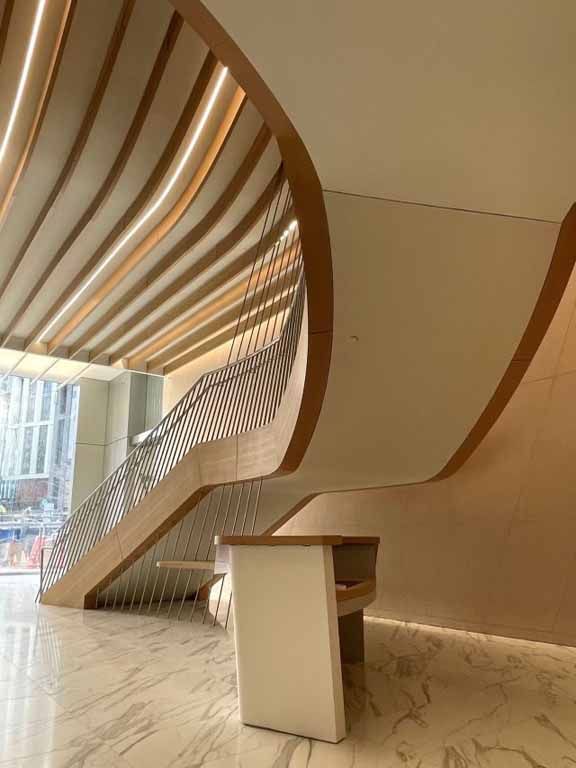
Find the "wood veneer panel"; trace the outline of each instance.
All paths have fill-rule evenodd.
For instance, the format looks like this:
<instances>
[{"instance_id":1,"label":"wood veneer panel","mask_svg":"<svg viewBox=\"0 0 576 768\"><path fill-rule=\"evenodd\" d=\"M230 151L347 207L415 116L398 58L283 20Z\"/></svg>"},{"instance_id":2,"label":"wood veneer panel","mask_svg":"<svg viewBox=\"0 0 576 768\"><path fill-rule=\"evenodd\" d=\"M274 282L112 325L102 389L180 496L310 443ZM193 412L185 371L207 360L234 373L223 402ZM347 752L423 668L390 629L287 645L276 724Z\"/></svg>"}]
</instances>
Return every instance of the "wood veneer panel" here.
<instances>
[{"instance_id":1,"label":"wood veneer panel","mask_svg":"<svg viewBox=\"0 0 576 768\"><path fill-rule=\"evenodd\" d=\"M295 212L301 236L308 297L309 349L302 402L292 438L284 456L282 467L287 471L296 468L300 463L316 426L327 384L332 344L333 312L333 285L329 230L321 185L309 153L288 116L260 75L235 42L200 0L170 0L172 4L214 52L222 63L229 67L235 79L244 89L270 128L277 141L294 201Z\"/></svg>"},{"instance_id":2,"label":"wood veneer panel","mask_svg":"<svg viewBox=\"0 0 576 768\"><path fill-rule=\"evenodd\" d=\"M3 199L0 203L0 226L5 218L15 194L18 183L28 166L39 136L58 74L77 4L77 0L68 0L65 6L60 25L46 73L43 87L26 143L22 151L21 156Z\"/></svg>"},{"instance_id":3,"label":"wood veneer panel","mask_svg":"<svg viewBox=\"0 0 576 768\"><path fill-rule=\"evenodd\" d=\"M237 198L256 166L271 138L269 130L266 126L262 126L247 154L227 187L206 215L184 238L153 266L149 271L121 296L103 316L95 321L70 348L70 356L74 356L88 345L91 340L109 325L114 319L160 279L167 272L176 265L183 256L202 241L222 218ZM104 352L116 340L109 336L105 341L98 344L91 352L91 360Z\"/></svg>"},{"instance_id":4,"label":"wood veneer panel","mask_svg":"<svg viewBox=\"0 0 576 768\"><path fill-rule=\"evenodd\" d=\"M161 240L165 238L178 223L202 188L215 164L229 136L245 102L245 94L241 88L237 88L233 96L223 120L217 131L216 135L188 185L173 207L134 250L127 256L102 285L83 301L80 307L56 334L48 344L49 353L62 344L66 339L100 304L158 244Z\"/></svg>"},{"instance_id":5,"label":"wood veneer panel","mask_svg":"<svg viewBox=\"0 0 576 768\"><path fill-rule=\"evenodd\" d=\"M170 360L191 348L195 344L190 339L195 338L197 343L218 332L238 318L241 309L239 305L247 291L249 279L248 277L223 294L198 310L194 314L129 358L129 368L146 359L153 369L161 367ZM296 248L289 262L285 264L279 258L274 263L271 283L266 287L264 275L259 281L253 299L256 308L261 298L266 294L269 301L279 298L285 288L283 281L287 269L293 264L297 254ZM205 325L213 315L218 315L212 321Z\"/></svg>"},{"instance_id":6,"label":"wood veneer panel","mask_svg":"<svg viewBox=\"0 0 576 768\"><path fill-rule=\"evenodd\" d=\"M233 325L220 333L199 344L195 345L191 351L176 358L170 362L165 366L163 371L165 375L172 373L201 356L232 339L237 335L237 324L233 320ZM265 309L265 320L272 319L276 317L285 310L287 302L287 297L283 296L278 298ZM263 320L263 316L257 313L248 316L247 322L243 326L244 332L249 331L261 324ZM154 359L148 363L147 369L151 371L155 370L154 365ZM242 319L247 316L243 314ZM293 290L290 296L294 294Z\"/></svg>"},{"instance_id":7,"label":"wood veneer panel","mask_svg":"<svg viewBox=\"0 0 576 768\"><path fill-rule=\"evenodd\" d=\"M174 159L198 108L204 97L217 65L217 61L211 52L209 52L173 131L162 154L141 190L95 252L83 266L36 325L24 344L25 350L29 350L51 319L76 291L116 241L131 224L143 208L150 200L158 188L164 176Z\"/></svg>"},{"instance_id":8,"label":"wood veneer panel","mask_svg":"<svg viewBox=\"0 0 576 768\"><path fill-rule=\"evenodd\" d=\"M252 207L239 223L212 249L186 270L161 291L104 339L91 354L91 359L96 359L97 355L107 350L109 346L127 334L145 320L164 303L169 300L186 287L207 269L224 256L244 238L256 224L270 203L277 191L281 176L280 168L264 191ZM247 252L245 256L253 260L256 253L256 247ZM179 248L182 243L178 243L175 248ZM75 344L74 351L78 348Z\"/></svg>"},{"instance_id":9,"label":"wood veneer panel","mask_svg":"<svg viewBox=\"0 0 576 768\"><path fill-rule=\"evenodd\" d=\"M31 290L12 317L5 331L5 337L9 337L52 273L110 196L115 188L138 140L183 25L182 17L175 11L171 19L140 101L123 143L104 181L89 205L62 244L57 250L34 284Z\"/></svg>"},{"instance_id":10,"label":"wood veneer panel","mask_svg":"<svg viewBox=\"0 0 576 768\"><path fill-rule=\"evenodd\" d=\"M0 66L2 63L3 57L11 19L12 13L14 8L15 0L6 0L0 24Z\"/></svg>"},{"instance_id":11,"label":"wood veneer panel","mask_svg":"<svg viewBox=\"0 0 576 768\"><path fill-rule=\"evenodd\" d=\"M9 269L0 286L0 299L2 298L12 279L53 207L65 190L77 166L95 121L119 53L134 6L135 0L124 0L93 92L78 133L58 178L15 257Z\"/></svg>"}]
</instances>

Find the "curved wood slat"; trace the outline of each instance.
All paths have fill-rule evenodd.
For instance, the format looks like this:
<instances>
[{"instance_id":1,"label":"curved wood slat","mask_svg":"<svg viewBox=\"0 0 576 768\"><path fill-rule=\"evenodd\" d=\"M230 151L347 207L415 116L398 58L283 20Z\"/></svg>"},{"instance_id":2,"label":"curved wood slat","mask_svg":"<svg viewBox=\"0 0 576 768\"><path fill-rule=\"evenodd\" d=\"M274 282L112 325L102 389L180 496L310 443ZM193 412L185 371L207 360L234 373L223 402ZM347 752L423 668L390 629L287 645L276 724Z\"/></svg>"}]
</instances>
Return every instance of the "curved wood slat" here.
<instances>
[{"instance_id":1,"label":"curved wood slat","mask_svg":"<svg viewBox=\"0 0 576 768\"><path fill-rule=\"evenodd\" d=\"M164 376L172 373L207 353L212 350L233 339L236 333L236 323L234 322L232 326L215 336L195 347L189 352L177 358L168 364L163 370ZM267 309L266 319L271 319L276 317L283 312L286 307L287 298L290 300L294 293L294 291L287 297L281 297L274 302ZM243 329L250 331L260 323L263 318L253 315L248 320ZM149 370L154 370L151 364Z\"/></svg>"},{"instance_id":2,"label":"curved wood slat","mask_svg":"<svg viewBox=\"0 0 576 768\"><path fill-rule=\"evenodd\" d=\"M169 0L183 17L230 70L236 81L243 86L248 95L276 137L292 194L302 242L308 302L308 354L302 398L292 435L284 453L279 470L285 472L294 470L301 462L314 432L321 410L328 380L332 343L333 315L333 285L329 229L321 184L308 150L287 114L257 70L222 26L200 0Z\"/></svg>"},{"instance_id":3,"label":"curved wood slat","mask_svg":"<svg viewBox=\"0 0 576 768\"><path fill-rule=\"evenodd\" d=\"M430 478L427 482L444 479L455 473L467 460L481 443L500 416L520 384L553 319L576 263L576 203L571 206L562 223L548 271L532 314L512 359L491 398L468 434L462 443L439 473Z\"/></svg>"},{"instance_id":4,"label":"curved wood slat","mask_svg":"<svg viewBox=\"0 0 576 768\"><path fill-rule=\"evenodd\" d=\"M125 0L116 23L99 76L79 131L58 178L24 242L18 251L4 279L0 285L0 300L4 294L51 210L66 188L79 161L90 134L100 107L114 67L136 0Z\"/></svg>"},{"instance_id":5,"label":"curved wood slat","mask_svg":"<svg viewBox=\"0 0 576 768\"><path fill-rule=\"evenodd\" d=\"M0 24L0 66L2 63L4 52L13 9L15 4L15 0L6 0Z\"/></svg>"},{"instance_id":6,"label":"curved wood slat","mask_svg":"<svg viewBox=\"0 0 576 768\"><path fill-rule=\"evenodd\" d=\"M248 249L218 274L208 280L195 291L169 310L112 354L109 363L114 364L123 358L131 356L132 352L150 339L153 334L157 334L175 320L194 309L194 307L213 293L232 281L253 264L258 257L260 252L258 244ZM267 251L286 226L292 215L289 210L285 215L266 236L263 242L263 248ZM182 289L189 281L182 283L177 279L154 299L163 303L173 297L176 291ZM149 316L150 312L144 314L144 309L136 316L131 318L132 324L125 323L126 333L133 329L137 323ZM243 285L247 288L247 280Z\"/></svg>"},{"instance_id":7,"label":"curved wood slat","mask_svg":"<svg viewBox=\"0 0 576 768\"><path fill-rule=\"evenodd\" d=\"M246 291L246 285L242 284L237 288L231 289L226 295L210 303L207 307L200 310L189 320L175 338L163 340L155 345L151 345L150 349L129 358L128 367L133 368L138 366L142 361L146 361L150 370L156 370L163 367L171 361L188 351L202 341L228 327L230 323L245 322L248 318L249 312L244 313L239 317L242 308L241 303ZM286 299L286 288L283 284L283 274L275 276L270 285L261 285L254 294L254 299L256 303L263 299L271 301ZM181 339L178 343L168 346L171 341ZM163 349L167 350L153 357L154 353ZM211 322L205 322L217 314Z\"/></svg>"},{"instance_id":8,"label":"curved wood slat","mask_svg":"<svg viewBox=\"0 0 576 768\"><path fill-rule=\"evenodd\" d=\"M3 199L0 203L0 227L1 227L14 197L18 183L27 169L39 136L58 74L64 51L77 5L77 0L67 0L59 29L46 74L37 109L33 119L26 144L23 149L18 165L13 175Z\"/></svg>"},{"instance_id":9,"label":"curved wood slat","mask_svg":"<svg viewBox=\"0 0 576 768\"><path fill-rule=\"evenodd\" d=\"M214 139L204 156L192 179L178 200L171 209L135 249L127 256L113 273L89 298L84 300L81 306L48 343L49 353L61 345L83 320L91 314L107 296L170 232L178 223L187 211L204 184L227 140L245 102L245 93L239 86L235 92L221 124Z\"/></svg>"},{"instance_id":10,"label":"curved wood slat","mask_svg":"<svg viewBox=\"0 0 576 768\"><path fill-rule=\"evenodd\" d=\"M174 159L200 103L203 99L217 64L217 60L212 53L208 52L202 67L176 125L166 145L162 154L141 190L95 252L80 270L37 324L23 345L26 351L33 344L54 315L67 300L71 297L116 241L132 223L141 210L153 196Z\"/></svg>"},{"instance_id":11,"label":"curved wood slat","mask_svg":"<svg viewBox=\"0 0 576 768\"><path fill-rule=\"evenodd\" d=\"M24 315L54 270L107 200L115 188L138 140L183 25L182 18L176 11L172 16L138 107L122 145L107 176L90 204L36 281L33 287L10 320L5 332L5 339L12 334L17 324Z\"/></svg>"},{"instance_id":12,"label":"curved wood slat","mask_svg":"<svg viewBox=\"0 0 576 768\"><path fill-rule=\"evenodd\" d=\"M250 287L251 301L258 302L263 293L263 287L267 279L271 281L270 288L275 296L275 289L280 287L279 283L300 252L297 244L290 249L289 255L282 253L275 258L269 272L263 273L252 283L249 276L236 284L164 334L130 356L129 367L148 359L170 346L167 352L154 358L152 368L158 368L192 346L185 337L216 314L228 308L232 320L238 316L240 309L237 305L244 297ZM225 286L230 280L217 275L196 292L192 300L188 297L170 312L179 312L176 317L190 311L199 301L197 293L202 293L204 298ZM133 344L133 349L150 340L159 331L168 325L168 317L165 315L152 323L138 336L139 344ZM117 361L118 351L112 357L112 363ZM179 339L183 339L179 344L175 344Z\"/></svg>"},{"instance_id":13,"label":"curved wood slat","mask_svg":"<svg viewBox=\"0 0 576 768\"><path fill-rule=\"evenodd\" d=\"M222 218L237 198L255 168L270 140L271 136L269 129L263 125L243 161L225 190L203 219L172 249L162 258L140 279L122 295L104 315L94 322L70 348L70 357L74 357L80 350L86 348L90 341L145 291L176 264L193 247L199 244ZM101 354L103 350L99 349L94 354Z\"/></svg>"},{"instance_id":14,"label":"curved wood slat","mask_svg":"<svg viewBox=\"0 0 576 768\"><path fill-rule=\"evenodd\" d=\"M91 354L91 359L95 359L119 339L126 335L158 308L200 275L204 271L238 244L255 225L261 217L276 194L282 178L281 166L254 205L238 224L210 251L180 275L148 302L145 306L134 313L131 317L108 336ZM253 259L256 253L256 249L251 249L249 258ZM179 249L184 239L174 249ZM77 352L79 348L75 346L73 351Z\"/></svg>"}]
</instances>

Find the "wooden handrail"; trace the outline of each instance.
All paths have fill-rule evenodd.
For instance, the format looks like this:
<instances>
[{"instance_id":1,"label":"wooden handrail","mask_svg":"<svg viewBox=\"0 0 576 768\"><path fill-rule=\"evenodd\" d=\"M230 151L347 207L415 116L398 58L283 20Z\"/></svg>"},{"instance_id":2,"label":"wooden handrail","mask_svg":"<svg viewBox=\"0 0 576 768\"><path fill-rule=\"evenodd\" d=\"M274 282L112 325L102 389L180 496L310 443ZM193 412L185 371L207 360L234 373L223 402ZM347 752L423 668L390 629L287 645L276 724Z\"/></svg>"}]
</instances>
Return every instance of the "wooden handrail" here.
<instances>
[{"instance_id":1,"label":"wooden handrail","mask_svg":"<svg viewBox=\"0 0 576 768\"><path fill-rule=\"evenodd\" d=\"M223 545L236 546L240 545L259 546L331 546L354 545L377 545L380 541L380 537L353 537L338 535L325 535L323 536L216 536L215 541L216 545Z\"/></svg>"}]
</instances>

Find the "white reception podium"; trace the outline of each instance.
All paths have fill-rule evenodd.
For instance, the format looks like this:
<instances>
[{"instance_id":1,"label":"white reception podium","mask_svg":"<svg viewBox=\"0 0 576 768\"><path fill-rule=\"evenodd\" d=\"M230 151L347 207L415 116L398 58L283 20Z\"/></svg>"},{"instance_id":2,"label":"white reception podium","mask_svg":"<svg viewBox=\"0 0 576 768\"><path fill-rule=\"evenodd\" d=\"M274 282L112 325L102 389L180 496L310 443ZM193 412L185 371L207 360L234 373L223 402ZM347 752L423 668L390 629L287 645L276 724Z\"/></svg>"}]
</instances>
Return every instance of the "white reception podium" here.
<instances>
[{"instance_id":1,"label":"white reception podium","mask_svg":"<svg viewBox=\"0 0 576 768\"><path fill-rule=\"evenodd\" d=\"M226 536L217 538L216 573L230 572L233 598L236 657L241 722L249 725L263 727L330 742L338 742L346 736L341 662L361 662L364 658L363 610L375 597L375 571L379 539L371 537L317 536Z\"/></svg>"}]
</instances>

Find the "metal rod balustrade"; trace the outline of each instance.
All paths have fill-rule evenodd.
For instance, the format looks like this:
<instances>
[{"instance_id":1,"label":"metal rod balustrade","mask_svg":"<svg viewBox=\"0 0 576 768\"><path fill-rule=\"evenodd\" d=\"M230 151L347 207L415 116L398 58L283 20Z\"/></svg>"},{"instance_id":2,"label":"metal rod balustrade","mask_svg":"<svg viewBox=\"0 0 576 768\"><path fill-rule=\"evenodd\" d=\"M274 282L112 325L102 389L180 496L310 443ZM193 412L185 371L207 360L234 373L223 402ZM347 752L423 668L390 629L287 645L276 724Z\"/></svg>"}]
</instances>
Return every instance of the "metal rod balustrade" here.
<instances>
[{"instance_id":1,"label":"metal rod balustrade","mask_svg":"<svg viewBox=\"0 0 576 768\"><path fill-rule=\"evenodd\" d=\"M294 325L300 325L303 302L295 301L280 338L266 345L272 309L268 307L269 317L264 331L263 348L257 351L262 321L266 316L268 296L272 285L282 283L280 295L280 312L285 285L294 286L295 264L302 261L300 252L289 270L289 255L295 238L291 224L269 251L268 244L270 234L285 218L291 207L291 197L281 184L275 201L269 207L242 306L249 305L242 333L240 329L243 312L240 313L230 351L228 364L203 376L190 391L115 472L101 484L65 524L56 542L57 557L52 559L53 569L45 576L48 588L116 525L124 515L158 484L194 445L262 426L271 418L279 404L287 378L284 372L291 369L295 352L292 344ZM238 337L239 345L235 363L230 363L235 342ZM256 308L250 333L246 331L255 304ZM244 341L249 337L245 356L239 359ZM283 249L276 279L277 254ZM267 232L268 218L274 208L270 228ZM256 340L251 351L254 332L257 326ZM285 296L286 304L290 299L290 290ZM257 258L262 248L262 259ZM275 316L274 329L279 318Z\"/></svg>"},{"instance_id":2,"label":"metal rod balustrade","mask_svg":"<svg viewBox=\"0 0 576 768\"><path fill-rule=\"evenodd\" d=\"M304 280L301 274L301 257L291 271L300 277L289 315L279 337L242 358L204 375L118 468L89 496L60 529L43 581L43 592L48 589L69 570L163 479L195 445L261 427L270 421L279 405L294 361L304 305ZM288 285L294 285L294 280L288 274L285 278Z\"/></svg>"}]
</instances>

